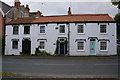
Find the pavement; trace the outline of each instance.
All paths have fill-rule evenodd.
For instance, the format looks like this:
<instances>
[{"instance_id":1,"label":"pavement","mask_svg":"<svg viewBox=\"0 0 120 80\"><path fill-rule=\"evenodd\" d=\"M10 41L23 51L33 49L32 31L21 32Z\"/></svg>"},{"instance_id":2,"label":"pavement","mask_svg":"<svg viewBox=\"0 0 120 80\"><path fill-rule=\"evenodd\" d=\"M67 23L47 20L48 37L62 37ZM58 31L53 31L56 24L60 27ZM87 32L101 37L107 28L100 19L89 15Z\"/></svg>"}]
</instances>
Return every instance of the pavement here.
<instances>
[{"instance_id":1,"label":"pavement","mask_svg":"<svg viewBox=\"0 0 120 80\"><path fill-rule=\"evenodd\" d=\"M3 56L3 61L2 59L3 65L3 72L10 72L14 74L10 75L4 75L3 78L40 78L45 79L43 78L55 79L64 78L68 79L68 80L72 78L72 79L83 78L81 79L88 78L109 78L113 80L117 78L118 78L118 56L96 57L56 57L48 56L50 57L44 56L45 57L37 56Z\"/></svg>"}]
</instances>

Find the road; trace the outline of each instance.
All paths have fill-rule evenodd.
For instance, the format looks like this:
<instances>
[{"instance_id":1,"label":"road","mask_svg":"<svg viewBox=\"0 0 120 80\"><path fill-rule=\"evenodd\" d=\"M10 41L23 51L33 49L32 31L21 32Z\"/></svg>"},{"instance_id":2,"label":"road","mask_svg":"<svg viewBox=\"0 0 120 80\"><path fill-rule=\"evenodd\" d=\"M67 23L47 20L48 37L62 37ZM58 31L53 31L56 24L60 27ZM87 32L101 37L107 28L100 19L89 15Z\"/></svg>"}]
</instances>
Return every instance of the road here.
<instances>
[{"instance_id":1,"label":"road","mask_svg":"<svg viewBox=\"0 0 120 80\"><path fill-rule=\"evenodd\" d=\"M44 77L50 78L48 77L55 78L117 78L118 76L118 60L117 56L107 57L45 57L25 56L4 56L3 59L3 72L11 72L15 74L17 76L11 76L14 77L29 77L33 78L35 77L39 78Z\"/></svg>"}]
</instances>

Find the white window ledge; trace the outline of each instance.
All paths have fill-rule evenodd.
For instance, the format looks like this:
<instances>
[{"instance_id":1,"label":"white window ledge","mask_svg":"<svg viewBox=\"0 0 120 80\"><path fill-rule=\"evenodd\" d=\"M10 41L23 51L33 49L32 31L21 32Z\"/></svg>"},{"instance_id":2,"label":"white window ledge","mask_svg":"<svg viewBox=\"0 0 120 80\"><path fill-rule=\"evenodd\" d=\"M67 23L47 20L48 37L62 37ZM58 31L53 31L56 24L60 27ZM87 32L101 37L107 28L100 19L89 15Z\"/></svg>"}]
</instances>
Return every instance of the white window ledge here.
<instances>
[{"instance_id":1,"label":"white window ledge","mask_svg":"<svg viewBox=\"0 0 120 80\"><path fill-rule=\"evenodd\" d=\"M77 33L77 35L85 35L85 33Z\"/></svg>"},{"instance_id":2,"label":"white window ledge","mask_svg":"<svg viewBox=\"0 0 120 80\"><path fill-rule=\"evenodd\" d=\"M77 50L77 52L85 52L85 50Z\"/></svg>"},{"instance_id":3,"label":"white window ledge","mask_svg":"<svg viewBox=\"0 0 120 80\"><path fill-rule=\"evenodd\" d=\"M46 33L39 33L39 35L46 35Z\"/></svg>"},{"instance_id":4,"label":"white window ledge","mask_svg":"<svg viewBox=\"0 0 120 80\"><path fill-rule=\"evenodd\" d=\"M108 33L100 33L100 35L108 35Z\"/></svg>"},{"instance_id":5,"label":"white window ledge","mask_svg":"<svg viewBox=\"0 0 120 80\"><path fill-rule=\"evenodd\" d=\"M66 35L66 33L59 33L59 35Z\"/></svg>"},{"instance_id":6,"label":"white window ledge","mask_svg":"<svg viewBox=\"0 0 120 80\"><path fill-rule=\"evenodd\" d=\"M108 52L108 50L100 50L100 52Z\"/></svg>"}]
</instances>

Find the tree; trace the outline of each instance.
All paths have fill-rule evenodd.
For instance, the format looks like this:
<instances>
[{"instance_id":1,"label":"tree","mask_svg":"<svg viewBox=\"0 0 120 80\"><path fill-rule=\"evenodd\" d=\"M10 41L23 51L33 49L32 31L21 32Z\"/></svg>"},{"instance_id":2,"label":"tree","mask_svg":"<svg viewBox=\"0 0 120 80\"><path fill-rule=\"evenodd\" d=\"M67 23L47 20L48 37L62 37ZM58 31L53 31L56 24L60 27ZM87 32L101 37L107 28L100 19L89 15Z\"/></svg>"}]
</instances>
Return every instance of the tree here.
<instances>
[{"instance_id":1,"label":"tree","mask_svg":"<svg viewBox=\"0 0 120 80\"><path fill-rule=\"evenodd\" d=\"M111 0L112 4L113 5L118 7L119 10L120 8L120 0L118 0L116 3L115 0Z\"/></svg>"},{"instance_id":2,"label":"tree","mask_svg":"<svg viewBox=\"0 0 120 80\"><path fill-rule=\"evenodd\" d=\"M117 15L116 13L115 19L117 22L117 38L120 39L120 13L118 13Z\"/></svg>"}]
</instances>

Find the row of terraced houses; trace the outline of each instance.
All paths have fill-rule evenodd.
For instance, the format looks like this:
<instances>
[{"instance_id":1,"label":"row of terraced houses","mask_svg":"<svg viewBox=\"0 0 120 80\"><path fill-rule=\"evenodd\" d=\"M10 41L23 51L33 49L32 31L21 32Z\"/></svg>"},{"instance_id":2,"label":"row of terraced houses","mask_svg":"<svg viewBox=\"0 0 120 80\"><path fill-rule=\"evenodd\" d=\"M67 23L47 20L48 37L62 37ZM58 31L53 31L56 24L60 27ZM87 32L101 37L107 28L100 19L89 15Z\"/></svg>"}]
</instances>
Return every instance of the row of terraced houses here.
<instances>
[{"instance_id":1,"label":"row of terraced houses","mask_svg":"<svg viewBox=\"0 0 120 80\"><path fill-rule=\"evenodd\" d=\"M5 43L5 55L15 55L26 54L30 55L35 54L36 49L37 49L42 52L43 51L44 51L51 54L52 55L56 54L63 55L77 56L86 55L115 55L117 54L116 47L116 23L114 19L107 14L72 14L70 7L69 7L67 15L48 16L44 16L40 14L42 13L38 11L37 16L31 17L25 17L19 18L12 20L6 24Z\"/></svg>"}]
</instances>

